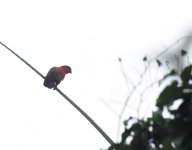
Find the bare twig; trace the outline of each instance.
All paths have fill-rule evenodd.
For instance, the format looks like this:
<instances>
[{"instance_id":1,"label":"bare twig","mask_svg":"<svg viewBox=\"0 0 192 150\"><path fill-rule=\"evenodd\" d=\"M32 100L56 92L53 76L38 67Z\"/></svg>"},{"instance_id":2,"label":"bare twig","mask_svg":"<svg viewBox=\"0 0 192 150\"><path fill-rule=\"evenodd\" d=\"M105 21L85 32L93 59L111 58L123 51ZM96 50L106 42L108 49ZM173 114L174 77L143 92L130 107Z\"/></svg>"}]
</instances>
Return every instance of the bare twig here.
<instances>
[{"instance_id":1,"label":"bare twig","mask_svg":"<svg viewBox=\"0 0 192 150\"><path fill-rule=\"evenodd\" d=\"M100 101L112 112L117 116L118 116L118 114L106 101L101 98L100 97Z\"/></svg>"},{"instance_id":2,"label":"bare twig","mask_svg":"<svg viewBox=\"0 0 192 150\"><path fill-rule=\"evenodd\" d=\"M136 91L138 87L139 87L142 82L142 80L148 69L150 64L150 61L145 68L143 72L140 76L140 78L137 84L134 86L129 94L126 99L120 114L121 118L122 117L124 113L127 106L129 100L135 91L135 89Z\"/></svg>"},{"instance_id":3,"label":"bare twig","mask_svg":"<svg viewBox=\"0 0 192 150\"><path fill-rule=\"evenodd\" d=\"M159 58L160 57L166 53L168 51L174 46L181 41L187 39L192 39L192 37L190 36L186 36L184 37L183 37L179 39L171 45L165 49L165 50L160 53L155 57L153 59Z\"/></svg>"},{"instance_id":4,"label":"bare twig","mask_svg":"<svg viewBox=\"0 0 192 150\"><path fill-rule=\"evenodd\" d=\"M124 65L123 65L122 61L123 60L119 61L121 66L121 71L123 75L127 85L128 88L129 83L133 88L135 86L133 82L132 83L131 79L129 79L125 71Z\"/></svg>"},{"instance_id":5,"label":"bare twig","mask_svg":"<svg viewBox=\"0 0 192 150\"><path fill-rule=\"evenodd\" d=\"M126 99L122 109L119 115L118 123L117 134L117 140L119 138L120 130L120 126L123 115L127 107L128 102L131 97L140 85L142 82L142 80L148 69L151 62L149 62L145 68L143 72L140 76L140 78L138 82L132 89Z\"/></svg>"},{"instance_id":6,"label":"bare twig","mask_svg":"<svg viewBox=\"0 0 192 150\"><path fill-rule=\"evenodd\" d=\"M139 120L140 118L140 108L143 101L143 96L148 90L153 88L155 85L159 83L159 81L161 81L161 79L159 80L157 80L153 82L149 85L141 92L140 96L140 100L137 108L138 118Z\"/></svg>"}]
</instances>

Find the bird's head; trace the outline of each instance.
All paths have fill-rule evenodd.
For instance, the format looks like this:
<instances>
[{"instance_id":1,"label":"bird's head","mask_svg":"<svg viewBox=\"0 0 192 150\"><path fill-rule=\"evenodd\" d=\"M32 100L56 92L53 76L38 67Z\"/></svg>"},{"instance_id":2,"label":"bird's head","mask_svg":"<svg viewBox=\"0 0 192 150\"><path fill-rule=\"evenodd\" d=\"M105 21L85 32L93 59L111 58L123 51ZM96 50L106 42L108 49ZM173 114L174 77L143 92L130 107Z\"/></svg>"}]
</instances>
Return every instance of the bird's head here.
<instances>
[{"instance_id":1,"label":"bird's head","mask_svg":"<svg viewBox=\"0 0 192 150\"><path fill-rule=\"evenodd\" d=\"M61 67L66 74L71 73L72 73L71 67L67 66L61 66L60 69Z\"/></svg>"}]
</instances>

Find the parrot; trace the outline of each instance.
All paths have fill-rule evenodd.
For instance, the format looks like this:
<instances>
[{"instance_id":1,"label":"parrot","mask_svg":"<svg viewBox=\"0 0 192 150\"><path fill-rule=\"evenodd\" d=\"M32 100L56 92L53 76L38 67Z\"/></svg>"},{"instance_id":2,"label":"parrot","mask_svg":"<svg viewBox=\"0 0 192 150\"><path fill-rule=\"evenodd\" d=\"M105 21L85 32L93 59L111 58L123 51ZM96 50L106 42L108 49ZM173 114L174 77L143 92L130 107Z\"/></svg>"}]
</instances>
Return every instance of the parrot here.
<instances>
[{"instance_id":1,"label":"parrot","mask_svg":"<svg viewBox=\"0 0 192 150\"><path fill-rule=\"evenodd\" d=\"M51 89L53 88L54 91L55 89L60 82L64 79L65 75L69 73L72 73L71 67L67 66L62 66L58 67L52 67L48 72L45 78L43 85L48 88Z\"/></svg>"}]
</instances>

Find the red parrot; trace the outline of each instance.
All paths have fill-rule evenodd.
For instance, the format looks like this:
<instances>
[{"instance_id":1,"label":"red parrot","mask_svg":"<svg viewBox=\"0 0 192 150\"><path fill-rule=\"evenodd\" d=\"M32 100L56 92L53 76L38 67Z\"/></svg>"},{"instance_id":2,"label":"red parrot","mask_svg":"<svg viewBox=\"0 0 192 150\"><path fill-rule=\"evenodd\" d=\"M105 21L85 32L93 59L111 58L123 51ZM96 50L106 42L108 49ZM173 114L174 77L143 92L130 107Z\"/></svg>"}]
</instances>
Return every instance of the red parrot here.
<instances>
[{"instance_id":1,"label":"red parrot","mask_svg":"<svg viewBox=\"0 0 192 150\"><path fill-rule=\"evenodd\" d=\"M65 75L72 72L70 67L68 66L62 66L58 67L52 67L48 72L45 78L44 82L44 86L50 89L53 89L51 88L55 89L60 82L64 79Z\"/></svg>"}]
</instances>

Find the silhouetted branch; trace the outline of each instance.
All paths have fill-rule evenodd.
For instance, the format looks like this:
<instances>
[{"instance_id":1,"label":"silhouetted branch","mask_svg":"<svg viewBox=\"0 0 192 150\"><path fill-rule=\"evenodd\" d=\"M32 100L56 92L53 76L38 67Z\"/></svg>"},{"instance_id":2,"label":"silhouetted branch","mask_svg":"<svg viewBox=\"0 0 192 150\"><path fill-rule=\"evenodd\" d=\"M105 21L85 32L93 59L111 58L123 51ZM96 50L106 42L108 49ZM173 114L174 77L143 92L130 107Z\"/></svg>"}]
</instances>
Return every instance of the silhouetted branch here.
<instances>
[{"instance_id":1,"label":"silhouetted branch","mask_svg":"<svg viewBox=\"0 0 192 150\"><path fill-rule=\"evenodd\" d=\"M117 116L119 115L106 101L101 98L100 97L100 101L112 112Z\"/></svg>"},{"instance_id":2,"label":"silhouetted branch","mask_svg":"<svg viewBox=\"0 0 192 150\"><path fill-rule=\"evenodd\" d=\"M117 140L119 138L120 130L121 121L124 113L127 107L128 102L131 97L140 85L142 82L143 78L147 71L151 62L148 62L148 63L145 68L143 72L140 76L140 78L138 82L135 86L132 87L132 89L127 97L125 101L122 109L119 115L118 123L117 134Z\"/></svg>"},{"instance_id":3,"label":"silhouetted branch","mask_svg":"<svg viewBox=\"0 0 192 150\"><path fill-rule=\"evenodd\" d=\"M129 94L126 99L123 107L121 111L120 116L122 117L124 113L127 106L129 100L133 94L135 92L142 82L143 78L146 73L148 69L150 64L148 63L143 72L140 76L140 78L137 84L134 86Z\"/></svg>"}]
</instances>

